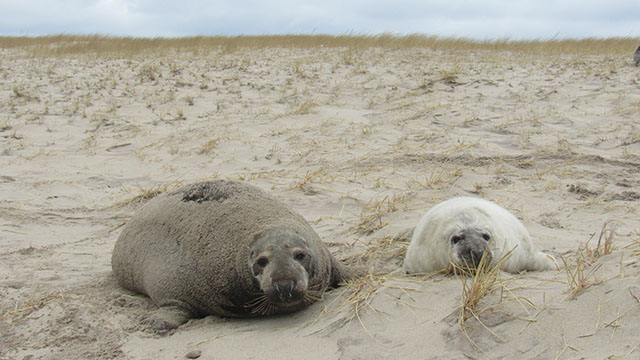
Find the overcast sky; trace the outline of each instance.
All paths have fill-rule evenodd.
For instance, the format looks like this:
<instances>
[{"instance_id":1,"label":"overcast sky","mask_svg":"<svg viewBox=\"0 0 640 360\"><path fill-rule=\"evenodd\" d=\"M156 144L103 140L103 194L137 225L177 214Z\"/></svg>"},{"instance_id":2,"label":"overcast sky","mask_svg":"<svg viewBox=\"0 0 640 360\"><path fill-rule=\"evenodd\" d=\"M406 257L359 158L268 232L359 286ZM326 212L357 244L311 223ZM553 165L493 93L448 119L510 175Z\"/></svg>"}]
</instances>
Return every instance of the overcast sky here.
<instances>
[{"instance_id":1,"label":"overcast sky","mask_svg":"<svg viewBox=\"0 0 640 360\"><path fill-rule=\"evenodd\" d=\"M0 0L0 35L94 34L143 37L167 37L205 35L320 34L358 34L373 35L382 33L405 34L420 34L479 39L531 39L609 37L640 37L640 0L498 0L476 1L450 0L442 1L396 0L392 1L370 0L248 0L179 0Z\"/></svg>"}]
</instances>

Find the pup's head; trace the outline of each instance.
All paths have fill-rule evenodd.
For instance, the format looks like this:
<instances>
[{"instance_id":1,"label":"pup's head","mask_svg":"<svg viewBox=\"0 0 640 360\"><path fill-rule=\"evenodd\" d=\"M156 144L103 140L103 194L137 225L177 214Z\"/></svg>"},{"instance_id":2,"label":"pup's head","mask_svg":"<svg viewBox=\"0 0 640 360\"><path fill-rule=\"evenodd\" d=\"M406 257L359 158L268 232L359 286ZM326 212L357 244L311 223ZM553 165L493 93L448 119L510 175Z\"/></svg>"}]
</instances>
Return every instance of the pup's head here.
<instances>
[{"instance_id":1,"label":"pup's head","mask_svg":"<svg viewBox=\"0 0 640 360\"><path fill-rule=\"evenodd\" d=\"M489 244L492 239L492 234L484 229L473 227L466 227L453 232L449 238L451 248L452 248L453 261L457 266L468 269L476 269L478 266L483 256L487 257L485 263L491 263L493 256Z\"/></svg>"}]
</instances>

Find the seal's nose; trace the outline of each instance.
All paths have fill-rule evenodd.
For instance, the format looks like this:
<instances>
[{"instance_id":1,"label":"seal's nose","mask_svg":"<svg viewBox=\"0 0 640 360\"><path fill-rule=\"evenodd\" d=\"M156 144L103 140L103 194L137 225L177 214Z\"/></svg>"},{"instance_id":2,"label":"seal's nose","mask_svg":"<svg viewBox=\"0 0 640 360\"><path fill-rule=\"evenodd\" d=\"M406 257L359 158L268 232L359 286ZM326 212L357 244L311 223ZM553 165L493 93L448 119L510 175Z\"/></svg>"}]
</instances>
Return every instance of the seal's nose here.
<instances>
[{"instance_id":1,"label":"seal's nose","mask_svg":"<svg viewBox=\"0 0 640 360\"><path fill-rule=\"evenodd\" d=\"M487 264L491 262L492 258L492 256L490 252L486 251L486 253L484 249L482 251L476 250L471 250L470 253L473 266L476 267L479 265L482 258L484 256L486 257L485 262Z\"/></svg>"},{"instance_id":2,"label":"seal's nose","mask_svg":"<svg viewBox=\"0 0 640 360\"><path fill-rule=\"evenodd\" d=\"M274 286L278 295L279 299L282 301L286 301L286 300L291 298L292 296L295 283L293 280L282 280L278 281L274 281Z\"/></svg>"}]
</instances>

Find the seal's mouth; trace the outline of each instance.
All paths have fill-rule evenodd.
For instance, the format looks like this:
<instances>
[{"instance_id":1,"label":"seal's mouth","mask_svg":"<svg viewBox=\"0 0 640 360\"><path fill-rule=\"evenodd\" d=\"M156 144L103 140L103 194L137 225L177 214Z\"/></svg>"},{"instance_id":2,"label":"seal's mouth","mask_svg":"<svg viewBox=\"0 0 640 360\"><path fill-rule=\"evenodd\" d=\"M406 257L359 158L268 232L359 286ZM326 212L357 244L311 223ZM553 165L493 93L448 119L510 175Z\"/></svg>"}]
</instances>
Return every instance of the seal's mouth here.
<instances>
[{"instance_id":1,"label":"seal's mouth","mask_svg":"<svg viewBox=\"0 0 640 360\"><path fill-rule=\"evenodd\" d=\"M292 293L291 297L275 292L268 293L262 293L255 299L245 305L253 314L266 315L264 316L286 312L293 312L311 303L314 298L306 294L294 297Z\"/></svg>"},{"instance_id":2,"label":"seal's mouth","mask_svg":"<svg viewBox=\"0 0 640 360\"><path fill-rule=\"evenodd\" d=\"M305 285L297 296L294 290L289 297L286 291L287 287L278 286L282 292L279 292L274 288L268 292L263 291L259 294L256 294L256 298L245 305L248 308L250 308L251 313L264 316L281 313L292 312L299 310L321 299L325 289L309 288Z\"/></svg>"},{"instance_id":3,"label":"seal's mouth","mask_svg":"<svg viewBox=\"0 0 640 360\"><path fill-rule=\"evenodd\" d=\"M304 303L304 299L299 299L299 300L287 302L271 302L270 300L270 303L276 306L280 309L292 309L297 308Z\"/></svg>"}]
</instances>

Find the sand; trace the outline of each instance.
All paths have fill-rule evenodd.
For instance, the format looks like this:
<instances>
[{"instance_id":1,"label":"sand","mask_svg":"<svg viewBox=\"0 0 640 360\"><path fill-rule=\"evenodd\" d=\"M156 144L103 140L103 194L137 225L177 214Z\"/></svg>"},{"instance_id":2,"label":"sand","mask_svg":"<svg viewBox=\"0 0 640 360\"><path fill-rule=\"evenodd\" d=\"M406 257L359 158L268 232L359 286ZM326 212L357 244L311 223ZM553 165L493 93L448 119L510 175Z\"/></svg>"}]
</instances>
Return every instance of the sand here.
<instances>
[{"instance_id":1,"label":"sand","mask_svg":"<svg viewBox=\"0 0 640 360\"><path fill-rule=\"evenodd\" d=\"M19 49L0 50L0 359L181 359L190 353L204 359L497 359L640 358L640 223L638 204L640 197L640 71L632 66L631 55L535 55L522 52L320 47L309 49L280 48L221 50L196 54L173 52L127 58L101 56L33 57ZM140 316L155 307L146 297L119 288L111 274L110 257L121 227L149 197L182 184L217 178L247 181L268 191L304 215L340 260L368 265L370 275L326 294L323 300L294 315L242 320L213 317L195 319L169 334L153 334L139 326ZM557 257L559 270L514 275L503 273L478 305L475 315L460 323L464 277L441 275L410 277L398 272L408 241L395 236L412 227L433 204L460 195L479 196L497 202L523 220L538 248ZM612 239L612 251L595 250L599 237Z\"/></svg>"}]
</instances>

